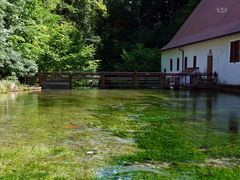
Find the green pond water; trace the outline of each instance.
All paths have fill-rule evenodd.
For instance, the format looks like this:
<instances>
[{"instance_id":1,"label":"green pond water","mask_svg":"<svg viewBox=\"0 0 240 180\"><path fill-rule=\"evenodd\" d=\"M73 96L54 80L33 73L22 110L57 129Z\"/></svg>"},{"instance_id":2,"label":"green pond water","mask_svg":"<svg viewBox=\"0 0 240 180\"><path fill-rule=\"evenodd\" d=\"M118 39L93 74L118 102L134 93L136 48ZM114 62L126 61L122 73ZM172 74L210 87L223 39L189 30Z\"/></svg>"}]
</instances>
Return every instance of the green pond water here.
<instances>
[{"instance_id":1,"label":"green pond water","mask_svg":"<svg viewBox=\"0 0 240 180\"><path fill-rule=\"evenodd\" d=\"M209 92L170 91L130 90L81 90L77 91L47 91L32 93L0 94L0 179L163 179L236 179L240 178L240 140L239 136L240 124L240 96L228 94Z\"/></svg>"}]
</instances>

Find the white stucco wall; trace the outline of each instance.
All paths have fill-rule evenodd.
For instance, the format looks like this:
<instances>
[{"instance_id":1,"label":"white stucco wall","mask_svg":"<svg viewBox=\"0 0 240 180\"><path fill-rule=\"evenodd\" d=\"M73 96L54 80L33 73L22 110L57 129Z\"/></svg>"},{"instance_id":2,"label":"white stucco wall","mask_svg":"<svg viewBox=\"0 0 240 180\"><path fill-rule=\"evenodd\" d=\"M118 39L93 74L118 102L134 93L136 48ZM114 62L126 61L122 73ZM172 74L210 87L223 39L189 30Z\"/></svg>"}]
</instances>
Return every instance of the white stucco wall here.
<instances>
[{"instance_id":1,"label":"white stucco wall","mask_svg":"<svg viewBox=\"0 0 240 180\"><path fill-rule=\"evenodd\" d=\"M240 85L240 62L236 63L230 63L230 41L240 40L240 33L237 34L231 35L207 41L181 47L184 51L184 56L188 58L188 67L193 67L193 57L197 55L197 66L200 70L202 72L206 71L207 67L207 56L210 49L212 49L213 55L213 72L216 71L219 76L218 80L220 84ZM161 68L163 72L166 68L166 72L170 72L170 59L173 59L173 73L177 72L176 67L177 69L177 58L181 59L180 60L180 71L182 71L182 55L181 51L177 47L177 49L168 50L162 52Z\"/></svg>"}]
</instances>

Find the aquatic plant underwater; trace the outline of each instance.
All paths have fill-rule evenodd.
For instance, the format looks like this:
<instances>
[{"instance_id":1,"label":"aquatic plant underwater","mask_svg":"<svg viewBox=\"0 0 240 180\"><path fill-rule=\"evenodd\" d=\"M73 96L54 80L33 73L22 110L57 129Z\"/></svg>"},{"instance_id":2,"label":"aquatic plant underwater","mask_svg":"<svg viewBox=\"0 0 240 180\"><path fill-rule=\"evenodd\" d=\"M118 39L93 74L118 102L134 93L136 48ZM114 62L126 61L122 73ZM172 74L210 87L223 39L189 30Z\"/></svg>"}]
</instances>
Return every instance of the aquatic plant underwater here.
<instances>
[{"instance_id":1,"label":"aquatic plant underwater","mask_svg":"<svg viewBox=\"0 0 240 180\"><path fill-rule=\"evenodd\" d=\"M238 111L240 97L235 95L202 92L189 92L134 90L82 90L78 91L46 91L35 93L27 93L0 95L0 179L119 179L210 179L237 179L240 175L240 156L239 125L240 115Z\"/></svg>"}]
</instances>

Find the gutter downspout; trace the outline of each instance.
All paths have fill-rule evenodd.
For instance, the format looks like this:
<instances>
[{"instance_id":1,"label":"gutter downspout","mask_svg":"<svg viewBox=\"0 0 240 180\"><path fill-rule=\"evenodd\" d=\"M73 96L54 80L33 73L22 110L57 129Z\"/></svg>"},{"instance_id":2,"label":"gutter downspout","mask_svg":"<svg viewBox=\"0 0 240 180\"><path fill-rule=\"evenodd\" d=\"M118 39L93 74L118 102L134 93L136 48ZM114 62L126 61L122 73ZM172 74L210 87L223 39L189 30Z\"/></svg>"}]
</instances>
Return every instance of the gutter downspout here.
<instances>
[{"instance_id":1,"label":"gutter downspout","mask_svg":"<svg viewBox=\"0 0 240 180\"><path fill-rule=\"evenodd\" d=\"M182 72L184 69L184 50L182 48L178 48L180 49L178 50L182 52Z\"/></svg>"}]
</instances>

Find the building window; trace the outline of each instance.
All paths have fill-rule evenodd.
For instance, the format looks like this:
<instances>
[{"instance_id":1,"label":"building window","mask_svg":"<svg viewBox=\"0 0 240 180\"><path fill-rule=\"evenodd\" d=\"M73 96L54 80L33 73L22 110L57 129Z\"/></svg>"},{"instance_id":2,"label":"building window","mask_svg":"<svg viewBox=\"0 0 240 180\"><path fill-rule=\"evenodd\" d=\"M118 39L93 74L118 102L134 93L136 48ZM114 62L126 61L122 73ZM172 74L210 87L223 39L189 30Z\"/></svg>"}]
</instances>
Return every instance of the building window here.
<instances>
[{"instance_id":1,"label":"building window","mask_svg":"<svg viewBox=\"0 0 240 180\"><path fill-rule=\"evenodd\" d=\"M174 70L173 69L173 61L174 60L170 59L170 71Z\"/></svg>"},{"instance_id":2,"label":"building window","mask_svg":"<svg viewBox=\"0 0 240 180\"><path fill-rule=\"evenodd\" d=\"M181 59L177 58L177 71L181 70L180 69L180 60Z\"/></svg>"},{"instance_id":3,"label":"building window","mask_svg":"<svg viewBox=\"0 0 240 180\"><path fill-rule=\"evenodd\" d=\"M189 58L185 57L185 63L184 61L185 69L187 69L188 65L188 59Z\"/></svg>"},{"instance_id":4,"label":"building window","mask_svg":"<svg viewBox=\"0 0 240 180\"><path fill-rule=\"evenodd\" d=\"M197 56L194 56L193 59L193 68L196 68L197 66Z\"/></svg>"},{"instance_id":5,"label":"building window","mask_svg":"<svg viewBox=\"0 0 240 180\"><path fill-rule=\"evenodd\" d=\"M230 53L230 62L234 63L236 62L240 62L240 40L236 41L231 42Z\"/></svg>"}]
</instances>

